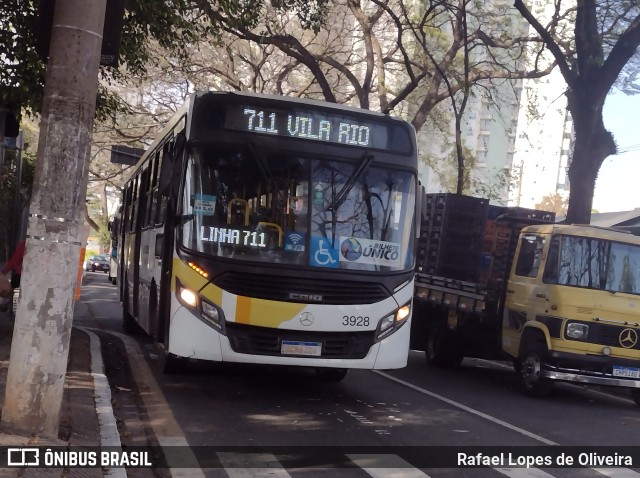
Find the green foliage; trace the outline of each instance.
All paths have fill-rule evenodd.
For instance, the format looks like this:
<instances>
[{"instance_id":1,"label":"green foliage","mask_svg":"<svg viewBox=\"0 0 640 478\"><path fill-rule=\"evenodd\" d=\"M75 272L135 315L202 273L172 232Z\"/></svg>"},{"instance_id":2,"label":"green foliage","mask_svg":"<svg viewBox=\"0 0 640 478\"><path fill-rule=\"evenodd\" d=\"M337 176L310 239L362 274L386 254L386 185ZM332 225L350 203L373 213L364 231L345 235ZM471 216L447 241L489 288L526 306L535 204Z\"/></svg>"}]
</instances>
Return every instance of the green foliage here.
<instances>
[{"instance_id":1,"label":"green foliage","mask_svg":"<svg viewBox=\"0 0 640 478\"><path fill-rule=\"evenodd\" d=\"M558 215L566 215L568 204L568 198L563 197L557 191L556 193L547 195L543 197L541 201L535 205L535 208L547 211L554 212Z\"/></svg>"},{"instance_id":2,"label":"green foliage","mask_svg":"<svg viewBox=\"0 0 640 478\"><path fill-rule=\"evenodd\" d=\"M497 170L488 171L477 167L477 159L471 150L463 145L464 167L463 194L472 196L485 198L495 202L503 202L515 185L515 179L510 173L509 168L501 168ZM457 187L458 164L455 149L445 159L426 156L420 158L435 172L439 182L447 192L455 192Z\"/></svg>"},{"instance_id":3,"label":"green foliage","mask_svg":"<svg viewBox=\"0 0 640 478\"><path fill-rule=\"evenodd\" d=\"M262 0L228 0L215 3L197 0L138 0L127 1L120 47L120 69L101 67L101 78L106 81L123 76L134 76L143 74L148 64L154 59L151 54L150 45L154 43L179 60L187 61L194 43L219 31L221 18L231 19L231 23L251 28L255 26L265 5ZM0 2L0 61L4 62L0 73L0 104L5 105L8 101L17 102L28 112L39 112L42 104L46 64L36 53L37 33L42 30L38 16L38 2L50 0L14 0ZM278 10L294 11L306 27L318 29L324 19L324 9L328 0L317 0L309 2L301 0L279 0L274 2ZM101 87L97 103L97 118L112 117L121 105L118 97Z\"/></svg>"},{"instance_id":4,"label":"green foliage","mask_svg":"<svg viewBox=\"0 0 640 478\"><path fill-rule=\"evenodd\" d=\"M91 231L90 235L97 237L100 246L104 249L108 249L110 244L111 238L108 228L109 217L101 210L100 201L97 199L91 199L87 201L87 211L92 220L98 225L99 229L98 231Z\"/></svg>"},{"instance_id":5,"label":"green foliage","mask_svg":"<svg viewBox=\"0 0 640 478\"><path fill-rule=\"evenodd\" d=\"M108 217L102 215L96 218L96 223L100 226L100 230L97 235L99 243L102 246L103 250L109 250L111 239L110 231L108 231Z\"/></svg>"}]
</instances>

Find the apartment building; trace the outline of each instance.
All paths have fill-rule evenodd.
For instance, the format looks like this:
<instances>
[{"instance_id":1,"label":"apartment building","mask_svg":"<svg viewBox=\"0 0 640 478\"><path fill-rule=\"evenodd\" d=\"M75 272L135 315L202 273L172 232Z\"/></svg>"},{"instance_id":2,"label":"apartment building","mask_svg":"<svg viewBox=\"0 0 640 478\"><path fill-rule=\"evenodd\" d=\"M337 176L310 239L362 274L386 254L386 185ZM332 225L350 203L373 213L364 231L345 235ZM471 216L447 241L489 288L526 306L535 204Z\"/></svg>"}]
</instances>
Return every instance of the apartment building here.
<instances>
[{"instance_id":1,"label":"apartment building","mask_svg":"<svg viewBox=\"0 0 640 478\"><path fill-rule=\"evenodd\" d=\"M474 88L466 108L462 128L462 136L465 146L475 158L470 194L477 195L491 194L492 203L532 208L546 196L558 193L564 196L568 195L567 167L571 152L572 128L564 93L566 85L559 71L555 69L551 74L539 79L507 80L479 85ZM443 160L435 167L442 168L447 162L451 165L452 139L455 133L452 119L449 132L449 141L437 138L443 134L429 127L420 132L420 143L425 154ZM451 182L443 183L440 176L430 167L424 164L420 173L421 180L428 192L442 192L450 190ZM553 4L548 0L535 0L530 3L532 10L539 19L550 15ZM500 0L485 0L479 8L512 9L511 4ZM512 24L511 28L533 35L527 22L521 18L518 24ZM449 168L454 175L456 170Z\"/></svg>"}]
</instances>

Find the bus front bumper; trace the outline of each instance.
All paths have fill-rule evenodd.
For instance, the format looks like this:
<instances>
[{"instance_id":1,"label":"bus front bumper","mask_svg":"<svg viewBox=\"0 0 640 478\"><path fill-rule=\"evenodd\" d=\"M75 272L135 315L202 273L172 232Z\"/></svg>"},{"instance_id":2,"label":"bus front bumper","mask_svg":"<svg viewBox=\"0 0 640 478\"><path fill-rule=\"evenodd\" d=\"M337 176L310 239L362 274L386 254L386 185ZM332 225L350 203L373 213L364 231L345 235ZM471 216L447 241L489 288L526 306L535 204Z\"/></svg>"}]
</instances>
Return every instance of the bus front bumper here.
<instances>
[{"instance_id":1,"label":"bus front bumper","mask_svg":"<svg viewBox=\"0 0 640 478\"><path fill-rule=\"evenodd\" d=\"M170 324L169 343L168 351L177 356L210 361L278 365L371 369L394 369L406 367L409 347L410 323L406 323L394 333L379 342L373 343L359 357L345 358L331 358L324 356L317 357L282 355L261 350L245 350L230 341L228 336L222 334L186 309L181 306L176 309ZM270 329L270 335L278 336L280 331L286 338L286 330ZM298 330L297 336L304 337L303 332ZM234 341L242 343L237 334Z\"/></svg>"}]
</instances>

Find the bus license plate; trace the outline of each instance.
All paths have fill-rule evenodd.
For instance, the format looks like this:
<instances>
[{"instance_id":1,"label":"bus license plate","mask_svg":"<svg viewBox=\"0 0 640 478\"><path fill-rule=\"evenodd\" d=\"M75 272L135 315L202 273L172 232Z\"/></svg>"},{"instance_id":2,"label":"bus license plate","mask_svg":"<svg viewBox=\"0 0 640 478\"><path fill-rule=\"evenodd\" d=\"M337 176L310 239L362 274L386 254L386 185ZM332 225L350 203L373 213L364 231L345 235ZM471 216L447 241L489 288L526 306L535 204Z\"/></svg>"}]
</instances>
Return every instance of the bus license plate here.
<instances>
[{"instance_id":1,"label":"bus license plate","mask_svg":"<svg viewBox=\"0 0 640 478\"><path fill-rule=\"evenodd\" d=\"M640 378L640 369L636 368L628 367L613 366L613 376L619 377L630 378L636 378L636 379Z\"/></svg>"},{"instance_id":2,"label":"bus license plate","mask_svg":"<svg viewBox=\"0 0 640 478\"><path fill-rule=\"evenodd\" d=\"M292 355L320 356L321 356L322 346L321 342L311 342L291 341L287 341L283 340L281 344L281 354Z\"/></svg>"}]
</instances>

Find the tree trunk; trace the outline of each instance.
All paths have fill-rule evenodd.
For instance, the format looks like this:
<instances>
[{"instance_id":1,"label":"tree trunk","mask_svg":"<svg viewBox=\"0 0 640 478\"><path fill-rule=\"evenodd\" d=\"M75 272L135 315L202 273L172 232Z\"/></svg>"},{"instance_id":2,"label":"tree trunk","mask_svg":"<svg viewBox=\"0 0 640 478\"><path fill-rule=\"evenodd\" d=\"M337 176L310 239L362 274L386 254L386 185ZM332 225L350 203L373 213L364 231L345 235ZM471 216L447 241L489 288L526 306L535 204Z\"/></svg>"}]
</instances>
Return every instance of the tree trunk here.
<instances>
[{"instance_id":1,"label":"tree trunk","mask_svg":"<svg viewBox=\"0 0 640 478\"><path fill-rule=\"evenodd\" d=\"M591 92L586 87L582 95L568 93L568 106L572 115L575 133L575 144L568 172L570 189L571 192L565 222L576 224L590 224L593 198L598 171L606 158L616 152L615 142L610 132L605 129L602 114L604 100L595 102Z\"/></svg>"},{"instance_id":2,"label":"tree trunk","mask_svg":"<svg viewBox=\"0 0 640 478\"><path fill-rule=\"evenodd\" d=\"M2 417L2 421L36 435L57 437L73 316L74 294L81 243L91 139L106 0L65 0L57 2L54 17L37 156L33 196L31 204L21 287L22 295L16 316Z\"/></svg>"},{"instance_id":3,"label":"tree trunk","mask_svg":"<svg viewBox=\"0 0 640 478\"><path fill-rule=\"evenodd\" d=\"M597 171L589 170L572 162L568 172L571 194L566 217L564 222L570 224L589 224L590 221ZM586 160L585 155L592 155L594 151L584 151L587 148L579 148L575 147L574 156L581 153Z\"/></svg>"}]
</instances>

